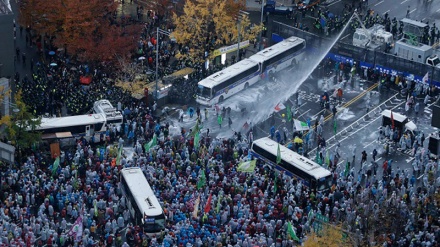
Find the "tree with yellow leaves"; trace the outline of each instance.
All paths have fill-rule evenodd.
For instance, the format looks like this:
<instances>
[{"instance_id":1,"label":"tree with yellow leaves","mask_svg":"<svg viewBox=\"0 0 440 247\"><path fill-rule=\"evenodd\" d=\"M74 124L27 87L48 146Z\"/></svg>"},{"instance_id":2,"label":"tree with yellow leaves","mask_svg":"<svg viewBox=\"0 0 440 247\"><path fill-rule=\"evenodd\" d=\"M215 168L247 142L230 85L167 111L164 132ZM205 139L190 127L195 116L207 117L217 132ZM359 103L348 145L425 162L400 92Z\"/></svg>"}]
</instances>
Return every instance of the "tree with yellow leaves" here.
<instances>
[{"instance_id":1,"label":"tree with yellow leaves","mask_svg":"<svg viewBox=\"0 0 440 247\"><path fill-rule=\"evenodd\" d=\"M348 237L344 237L342 229L338 226L328 225L323 225L323 228L317 233L313 231L308 235L307 240L304 241L304 247L320 247L324 246L329 247L339 247L354 246L353 241Z\"/></svg>"},{"instance_id":2,"label":"tree with yellow leaves","mask_svg":"<svg viewBox=\"0 0 440 247\"><path fill-rule=\"evenodd\" d=\"M231 0L189 0L185 2L184 11L184 15L178 16L175 12L173 16L173 21L176 27L172 35L176 39L177 43L181 44L189 50L179 56L187 58L194 62L201 62L205 61L205 52L210 51L225 46L237 43L239 39L243 41L248 40L253 41L262 29L262 25L255 25L252 27L249 19L246 15L241 18L240 25L240 29L238 29L237 21L238 13L240 9L235 6ZM211 51L209 58L213 58Z\"/></svg>"}]
</instances>

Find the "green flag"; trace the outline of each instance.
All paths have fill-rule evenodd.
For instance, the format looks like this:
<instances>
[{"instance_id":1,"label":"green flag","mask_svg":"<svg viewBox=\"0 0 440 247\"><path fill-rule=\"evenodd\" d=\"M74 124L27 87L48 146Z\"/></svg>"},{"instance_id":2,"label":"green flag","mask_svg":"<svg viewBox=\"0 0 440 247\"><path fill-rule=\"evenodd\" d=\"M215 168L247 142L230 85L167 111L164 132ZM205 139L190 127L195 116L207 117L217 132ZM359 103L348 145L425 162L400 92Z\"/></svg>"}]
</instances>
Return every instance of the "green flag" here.
<instances>
[{"instance_id":1,"label":"green flag","mask_svg":"<svg viewBox=\"0 0 440 247\"><path fill-rule=\"evenodd\" d=\"M200 132L198 132L195 134L194 141L194 149L197 150L199 149L200 141Z\"/></svg>"},{"instance_id":2,"label":"green flag","mask_svg":"<svg viewBox=\"0 0 440 247\"><path fill-rule=\"evenodd\" d=\"M117 159L116 161L116 165L120 165L121 157L122 155L123 145L121 145L118 151Z\"/></svg>"},{"instance_id":3,"label":"green flag","mask_svg":"<svg viewBox=\"0 0 440 247\"><path fill-rule=\"evenodd\" d=\"M76 171L75 174L74 179L74 183L73 187L76 189L78 189L78 178L77 177L78 171Z\"/></svg>"},{"instance_id":4,"label":"green flag","mask_svg":"<svg viewBox=\"0 0 440 247\"><path fill-rule=\"evenodd\" d=\"M329 150L327 150L326 153L325 162L328 167L330 163L330 157Z\"/></svg>"},{"instance_id":5,"label":"green flag","mask_svg":"<svg viewBox=\"0 0 440 247\"><path fill-rule=\"evenodd\" d=\"M52 168L52 176L55 176L56 173L60 164L60 159L61 158L57 157L54 162Z\"/></svg>"},{"instance_id":6,"label":"green flag","mask_svg":"<svg viewBox=\"0 0 440 247\"><path fill-rule=\"evenodd\" d=\"M287 231L290 237L295 241L299 241L299 239L296 235L295 230L294 232L293 227L291 223L289 222L288 221L288 226Z\"/></svg>"},{"instance_id":7,"label":"green flag","mask_svg":"<svg viewBox=\"0 0 440 247\"><path fill-rule=\"evenodd\" d=\"M205 186L206 182L206 176L203 168L201 171L201 174L197 183L197 189L199 189Z\"/></svg>"},{"instance_id":8,"label":"green flag","mask_svg":"<svg viewBox=\"0 0 440 247\"><path fill-rule=\"evenodd\" d=\"M277 151L276 164L280 164L281 162L281 157L280 144L278 143Z\"/></svg>"},{"instance_id":9,"label":"green flag","mask_svg":"<svg viewBox=\"0 0 440 247\"><path fill-rule=\"evenodd\" d=\"M256 160L253 160L249 161L241 162L238 166L237 171L244 172L248 172L252 173L255 169L256 165Z\"/></svg>"},{"instance_id":10,"label":"green flag","mask_svg":"<svg viewBox=\"0 0 440 247\"><path fill-rule=\"evenodd\" d=\"M321 161L320 156L318 150L316 153L315 162L319 164L321 163Z\"/></svg>"},{"instance_id":11,"label":"green flag","mask_svg":"<svg viewBox=\"0 0 440 247\"><path fill-rule=\"evenodd\" d=\"M221 204L222 195L221 197L221 194L218 198L217 205L216 206L216 210L215 208L217 214L220 210Z\"/></svg>"},{"instance_id":12,"label":"green flag","mask_svg":"<svg viewBox=\"0 0 440 247\"><path fill-rule=\"evenodd\" d=\"M99 213L98 210L97 206L97 202L95 200L94 205L94 211L95 217L97 217Z\"/></svg>"},{"instance_id":13,"label":"green flag","mask_svg":"<svg viewBox=\"0 0 440 247\"><path fill-rule=\"evenodd\" d=\"M190 134L190 136L195 136L197 132L199 132L202 128L203 127L199 125L199 121L196 121L196 124Z\"/></svg>"},{"instance_id":14,"label":"green flag","mask_svg":"<svg viewBox=\"0 0 440 247\"><path fill-rule=\"evenodd\" d=\"M346 165L344 173L344 176L347 177L349 173L350 165L350 161L349 163L347 160Z\"/></svg>"},{"instance_id":15,"label":"green flag","mask_svg":"<svg viewBox=\"0 0 440 247\"><path fill-rule=\"evenodd\" d=\"M157 138L156 134L154 134L152 139L149 141L151 142L149 142L144 145L145 151L146 152L147 152L153 147L157 145Z\"/></svg>"},{"instance_id":16,"label":"green flag","mask_svg":"<svg viewBox=\"0 0 440 247\"><path fill-rule=\"evenodd\" d=\"M336 136L337 130L337 122L335 118L334 123L334 133Z\"/></svg>"},{"instance_id":17,"label":"green flag","mask_svg":"<svg viewBox=\"0 0 440 247\"><path fill-rule=\"evenodd\" d=\"M287 106L287 117L289 122L293 121L292 120L292 118L291 107L289 106Z\"/></svg>"},{"instance_id":18,"label":"green flag","mask_svg":"<svg viewBox=\"0 0 440 247\"><path fill-rule=\"evenodd\" d=\"M279 175L277 170L275 170L275 174L274 185L273 192L276 193L278 189L278 184L277 186L278 180L278 175Z\"/></svg>"}]
</instances>

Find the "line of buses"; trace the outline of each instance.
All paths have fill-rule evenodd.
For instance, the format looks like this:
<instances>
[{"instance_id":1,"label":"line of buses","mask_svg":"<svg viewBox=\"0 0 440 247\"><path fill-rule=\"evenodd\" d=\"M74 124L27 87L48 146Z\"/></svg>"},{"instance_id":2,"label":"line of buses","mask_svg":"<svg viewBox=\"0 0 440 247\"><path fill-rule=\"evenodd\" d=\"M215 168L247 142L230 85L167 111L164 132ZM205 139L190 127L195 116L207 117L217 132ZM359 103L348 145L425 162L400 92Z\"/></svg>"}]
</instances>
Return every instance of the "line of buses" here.
<instances>
[{"instance_id":1,"label":"line of buses","mask_svg":"<svg viewBox=\"0 0 440 247\"><path fill-rule=\"evenodd\" d=\"M198 92L196 100L199 104L206 106L211 106L221 102L244 89L267 77L271 77L276 73L290 66L296 66L299 61L303 60L306 47L306 40L296 37L290 37L249 57L238 62L226 68L221 71L217 72L202 80L198 84Z\"/></svg>"}]
</instances>

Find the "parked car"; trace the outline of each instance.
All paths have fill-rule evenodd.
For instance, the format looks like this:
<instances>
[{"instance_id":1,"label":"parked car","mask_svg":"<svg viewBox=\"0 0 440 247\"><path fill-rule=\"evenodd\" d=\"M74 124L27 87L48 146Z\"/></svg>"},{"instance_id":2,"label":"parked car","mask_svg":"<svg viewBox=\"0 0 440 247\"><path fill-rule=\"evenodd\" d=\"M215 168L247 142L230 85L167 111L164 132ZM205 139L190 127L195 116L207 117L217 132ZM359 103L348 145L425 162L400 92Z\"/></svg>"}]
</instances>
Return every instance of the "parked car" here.
<instances>
[{"instance_id":1,"label":"parked car","mask_svg":"<svg viewBox=\"0 0 440 247\"><path fill-rule=\"evenodd\" d=\"M265 5L263 9L263 11L266 15L266 13L272 14L287 15L292 14L294 10L296 7L296 5L287 6L283 5L276 5L276 1L268 1Z\"/></svg>"}]
</instances>

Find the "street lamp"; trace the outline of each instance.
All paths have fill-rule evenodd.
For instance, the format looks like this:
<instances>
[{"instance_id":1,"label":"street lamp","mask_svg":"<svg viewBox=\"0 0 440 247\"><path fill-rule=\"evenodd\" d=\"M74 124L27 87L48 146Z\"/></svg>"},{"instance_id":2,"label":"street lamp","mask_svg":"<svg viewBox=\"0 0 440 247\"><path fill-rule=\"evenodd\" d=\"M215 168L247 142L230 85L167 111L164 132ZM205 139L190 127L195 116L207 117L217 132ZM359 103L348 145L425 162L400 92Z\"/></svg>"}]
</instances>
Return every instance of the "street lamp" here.
<instances>
[{"instance_id":1,"label":"street lamp","mask_svg":"<svg viewBox=\"0 0 440 247\"><path fill-rule=\"evenodd\" d=\"M261 3L261 12L260 21L260 25L263 25L263 21L264 5L265 5L264 0L262 0ZM263 31L262 29L259 33L259 38L258 43L259 41L258 46L259 46L258 49L259 51L262 43L262 35Z\"/></svg>"},{"instance_id":2,"label":"street lamp","mask_svg":"<svg viewBox=\"0 0 440 247\"><path fill-rule=\"evenodd\" d=\"M158 87L158 77L159 55L159 34L161 34L165 35L170 36L171 33L167 31L163 30L158 27L157 26L157 31L156 48L156 62L155 79L156 80L155 87L156 87L155 91L155 97L157 101L158 99L158 92L159 94Z\"/></svg>"},{"instance_id":3,"label":"street lamp","mask_svg":"<svg viewBox=\"0 0 440 247\"><path fill-rule=\"evenodd\" d=\"M240 32L241 22L245 17L249 15L249 13L241 10L240 9L237 17L238 23L238 36L237 57L237 61L241 60L240 59Z\"/></svg>"}]
</instances>

